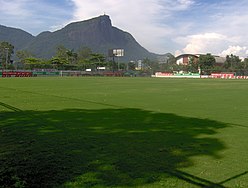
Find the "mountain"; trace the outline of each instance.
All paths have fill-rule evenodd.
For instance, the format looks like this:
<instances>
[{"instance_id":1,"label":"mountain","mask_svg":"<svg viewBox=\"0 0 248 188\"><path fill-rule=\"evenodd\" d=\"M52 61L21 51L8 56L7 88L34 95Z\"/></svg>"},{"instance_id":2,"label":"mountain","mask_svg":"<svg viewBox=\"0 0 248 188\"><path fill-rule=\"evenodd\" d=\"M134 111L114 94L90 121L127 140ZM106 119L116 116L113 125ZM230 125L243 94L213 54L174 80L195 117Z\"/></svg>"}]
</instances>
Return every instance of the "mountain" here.
<instances>
[{"instance_id":1,"label":"mountain","mask_svg":"<svg viewBox=\"0 0 248 188\"><path fill-rule=\"evenodd\" d=\"M132 35L115 27L113 27L110 19L108 15L103 15L98 17L83 21L69 24L63 28L54 32L50 32L48 31L40 33L39 35L35 37L28 33L24 31L17 29L9 28L1 26L0 35L0 41L7 41L14 45L18 49L25 49L33 53L38 57L43 58L50 58L55 55L56 49L59 45L62 45L69 49L76 51L81 47L87 47L91 48L93 52L105 54L107 56L109 49L124 49L124 57L119 59L127 61L147 58L154 59L158 56L155 54L150 52L144 48L136 41ZM1 31L3 27L7 31L3 31L4 35Z\"/></svg>"},{"instance_id":2,"label":"mountain","mask_svg":"<svg viewBox=\"0 0 248 188\"><path fill-rule=\"evenodd\" d=\"M13 28L0 25L0 41L6 41L14 45L15 49L16 50L20 50L25 48L26 46L27 48L28 43L32 41L35 37L28 33L20 29Z\"/></svg>"}]
</instances>

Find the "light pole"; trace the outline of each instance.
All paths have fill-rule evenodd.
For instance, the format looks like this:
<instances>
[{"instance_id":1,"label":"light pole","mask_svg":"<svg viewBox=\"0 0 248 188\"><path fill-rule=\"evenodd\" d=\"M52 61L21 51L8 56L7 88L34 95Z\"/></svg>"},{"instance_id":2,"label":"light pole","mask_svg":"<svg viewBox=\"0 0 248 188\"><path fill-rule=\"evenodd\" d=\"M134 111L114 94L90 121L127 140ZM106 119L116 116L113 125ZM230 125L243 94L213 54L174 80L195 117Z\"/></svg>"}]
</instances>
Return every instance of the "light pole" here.
<instances>
[{"instance_id":1,"label":"light pole","mask_svg":"<svg viewBox=\"0 0 248 188\"><path fill-rule=\"evenodd\" d=\"M9 48L5 48L6 52L6 56L5 69L7 69L8 59L8 54Z\"/></svg>"}]
</instances>

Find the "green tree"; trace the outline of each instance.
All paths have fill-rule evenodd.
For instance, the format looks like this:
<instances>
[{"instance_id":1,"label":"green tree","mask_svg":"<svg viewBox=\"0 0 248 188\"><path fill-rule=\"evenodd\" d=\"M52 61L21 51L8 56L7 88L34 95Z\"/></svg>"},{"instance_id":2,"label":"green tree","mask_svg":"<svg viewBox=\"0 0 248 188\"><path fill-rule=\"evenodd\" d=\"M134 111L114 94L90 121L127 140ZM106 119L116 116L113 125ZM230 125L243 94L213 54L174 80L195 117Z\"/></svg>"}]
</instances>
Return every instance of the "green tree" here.
<instances>
[{"instance_id":1,"label":"green tree","mask_svg":"<svg viewBox=\"0 0 248 188\"><path fill-rule=\"evenodd\" d=\"M32 57L28 58L26 58L24 62L25 66L25 69L31 69L31 70L38 67L38 65L40 65L42 61L40 59Z\"/></svg>"},{"instance_id":2,"label":"green tree","mask_svg":"<svg viewBox=\"0 0 248 188\"><path fill-rule=\"evenodd\" d=\"M20 50L16 52L16 55L19 60L21 63L25 63L25 60L28 58L34 57L34 55L30 52L26 50Z\"/></svg>"},{"instance_id":3,"label":"green tree","mask_svg":"<svg viewBox=\"0 0 248 188\"><path fill-rule=\"evenodd\" d=\"M198 62L194 56L190 56L189 58L188 71L191 72L198 72L198 65L199 67ZM214 61L215 63L215 60Z\"/></svg>"},{"instance_id":4,"label":"green tree","mask_svg":"<svg viewBox=\"0 0 248 188\"><path fill-rule=\"evenodd\" d=\"M71 50L67 50L66 53L67 57L66 57L69 64L75 64L77 60L77 56L78 56L76 52L75 53L73 49Z\"/></svg>"},{"instance_id":5,"label":"green tree","mask_svg":"<svg viewBox=\"0 0 248 188\"><path fill-rule=\"evenodd\" d=\"M224 65L224 67L228 69L230 71L235 71L235 69L240 69L242 68L241 59L239 58L240 57L232 54L231 55L227 55L226 57L226 61Z\"/></svg>"},{"instance_id":6,"label":"green tree","mask_svg":"<svg viewBox=\"0 0 248 188\"><path fill-rule=\"evenodd\" d=\"M162 68L163 70L162 66L164 65L160 64L159 64L158 60L150 60L149 58L145 58L142 62L145 68L146 66L148 71L148 72L152 74L153 72L162 71L163 71Z\"/></svg>"},{"instance_id":7,"label":"green tree","mask_svg":"<svg viewBox=\"0 0 248 188\"><path fill-rule=\"evenodd\" d=\"M12 54L14 53L14 47L13 45L9 43L4 41L5 42L0 42L0 59L2 67L3 68L7 68L10 62Z\"/></svg>"},{"instance_id":8,"label":"green tree","mask_svg":"<svg viewBox=\"0 0 248 188\"><path fill-rule=\"evenodd\" d=\"M67 49L62 45L61 45L57 47L56 52L55 58L59 61L60 64L67 64L69 63L68 54L68 49Z\"/></svg>"},{"instance_id":9,"label":"green tree","mask_svg":"<svg viewBox=\"0 0 248 188\"><path fill-rule=\"evenodd\" d=\"M53 62L57 61L56 62L56 64L61 64L65 65L68 64L73 65L71 64L76 64L78 55L73 49L68 49L63 46L64 45L59 45L61 46L58 46L56 50L56 54L54 58L53 56Z\"/></svg>"},{"instance_id":10,"label":"green tree","mask_svg":"<svg viewBox=\"0 0 248 188\"><path fill-rule=\"evenodd\" d=\"M92 50L90 48L86 47L83 47L79 48L77 55L78 53L78 59L79 63L81 62L88 61L86 60L90 59L92 52Z\"/></svg>"},{"instance_id":11,"label":"green tree","mask_svg":"<svg viewBox=\"0 0 248 188\"><path fill-rule=\"evenodd\" d=\"M172 65L176 64L176 60L175 56L171 55L172 56L169 56L167 63L168 61L168 64Z\"/></svg>"},{"instance_id":12,"label":"green tree","mask_svg":"<svg viewBox=\"0 0 248 188\"><path fill-rule=\"evenodd\" d=\"M89 60L91 64L95 65L96 67L101 66L105 66L106 64L105 62L105 58L103 54L93 53L92 53Z\"/></svg>"},{"instance_id":13,"label":"green tree","mask_svg":"<svg viewBox=\"0 0 248 188\"><path fill-rule=\"evenodd\" d=\"M51 60L50 60L52 65L61 65L62 64L59 58L57 57L52 57Z\"/></svg>"},{"instance_id":14,"label":"green tree","mask_svg":"<svg viewBox=\"0 0 248 188\"><path fill-rule=\"evenodd\" d=\"M211 72L211 70L216 62L215 58L209 53L205 55L200 55L199 60L199 65L201 69L204 74L210 74Z\"/></svg>"},{"instance_id":15,"label":"green tree","mask_svg":"<svg viewBox=\"0 0 248 188\"><path fill-rule=\"evenodd\" d=\"M136 66L135 62L133 61L131 61L129 62L127 68L128 66L128 70L135 70Z\"/></svg>"},{"instance_id":16,"label":"green tree","mask_svg":"<svg viewBox=\"0 0 248 188\"><path fill-rule=\"evenodd\" d=\"M87 47L80 47L78 51L77 52L77 59L76 64L77 62L78 68L79 68L83 70L85 70L87 68L91 68L90 66L90 62L91 54L93 53L91 49Z\"/></svg>"},{"instance_id":17,"label":"green tree","mask_svg":"<svg viewBox=\"0 0 248 188\"><path fill-rule=\"evenodd\" d=\"M243 67L246 71L248 67L248 58L245 58L243 62L242 61Z\"/></svg>"},{"instance_id":18,"label":"green tree","mask_svg":"<svg viewBox=\"0 0 248 188\"><path fill-rule=\"evenodd\" d=\"M248 73L248 58L246 58L241 62L242 66L243 75L246 75L247 77Z\"/></svg>"}]
</instances>

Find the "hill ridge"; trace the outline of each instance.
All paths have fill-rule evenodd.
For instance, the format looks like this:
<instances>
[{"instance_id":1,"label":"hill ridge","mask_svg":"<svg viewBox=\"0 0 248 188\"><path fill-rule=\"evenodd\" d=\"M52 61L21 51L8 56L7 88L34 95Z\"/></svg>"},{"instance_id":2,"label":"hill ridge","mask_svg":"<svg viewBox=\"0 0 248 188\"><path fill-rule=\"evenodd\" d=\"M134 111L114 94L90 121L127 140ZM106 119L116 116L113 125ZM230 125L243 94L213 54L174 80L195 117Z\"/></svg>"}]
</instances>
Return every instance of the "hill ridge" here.
<instances>
[{"instance_id":1,"label":"hill ridge","mask_svg":"<svg viewBox=\"0 0 248 188\"><path fill-rule=\"evenodd\" d=\"M150 52L140 45L131 34L118 28L113 26L110 17L107 15L102 15L97 17L86 20L69 23L69 24L62 28L53 32L47 31L42 32L36 36L31 35L31 34L20 29L11 28L7 29L8 37L0 36L0 41L6 41L11 43L15 46L15 50L27 50L31 52L40 58L50 58L55 55L56 49L59 45L62 45L69 49L72 49L76 51L81 47L87 47L91 48L93 52L105 54L107 57L108 50L118 48L124 49L125 55L122 59L126 61L143 59L148 58L155 59L158 55ZM0 35L2 30L0 26Z\"/></svg>"}]
</instances>

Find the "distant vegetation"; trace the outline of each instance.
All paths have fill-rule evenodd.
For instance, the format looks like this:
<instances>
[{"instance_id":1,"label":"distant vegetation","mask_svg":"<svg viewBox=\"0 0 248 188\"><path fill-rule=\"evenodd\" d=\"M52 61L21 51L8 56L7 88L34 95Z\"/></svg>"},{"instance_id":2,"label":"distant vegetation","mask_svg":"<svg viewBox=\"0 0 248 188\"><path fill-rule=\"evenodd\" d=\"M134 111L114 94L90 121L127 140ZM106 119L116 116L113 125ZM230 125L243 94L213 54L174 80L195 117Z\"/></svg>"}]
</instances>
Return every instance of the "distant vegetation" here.
<instances>
[{"instance_id":1,"label":"distant vegetation","mask_svg":"<svg viewBox=\"0 0 248 188\"><path fill-rule=\"evenodd\" d=\"M178 70L186 72L201 72L201 74L205 74L208 75L212 73L221 72L232 72L237 74L238 75L248 75L248 58L246 58L242 60L238 56L231 54L226 56L225 58L225 62L219 63L221 62L216 62L215 58L212 54L208 53L200 55L198 59L196 59L192 56L189 57L189 61L187 65L182 64L178 65L177 65L174 60L171 67L170 65L170 70L166 68L166 71L174 70L172 71Z\"/></svg>"},{"instance_id":2,"label":"distant vegetation","mask_svg":"<svg viewBox=\"0 0 248 188\"><path fill-rule=\"evenodd\" d=\"M39 69L72 70L83 70L90 69L95 72L100 67L105 67L105 70L114 71L118 70L125 71L138 71L142 73L150 74L154 74L154 72L173 72L177 71L192 72L199 72L199 67L201 70L201 74L209 74L213 72L234 72L239 75L247 75L248 71L248 59L241 60L238 56L232 54L226 56L226 61L221 65L216 64L214 57L210 54L202 55L201 54L198 61L194 61L194 59L189 59L188 65L180 65L176 64L176 60L174 56L170 55L166 60L166 62L162 62L158 59L154 60L148 58L138 61L123 62L119 62L117 57L114 59L106 57L104 54L98 53L93 52L89 47L82 47L75 51L73 49L69 49L62 45L57 46L55 56L49 59L38 58L28 50L17 50L15 56L17 57L17 61L13 63L12 57L14 54L14 46L7 42L0 42L0 57L1 67L5 69L24 69L28 70Z\"/></svg>"}]
</instances>

